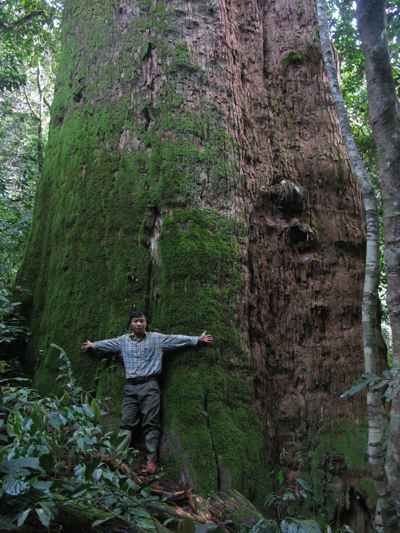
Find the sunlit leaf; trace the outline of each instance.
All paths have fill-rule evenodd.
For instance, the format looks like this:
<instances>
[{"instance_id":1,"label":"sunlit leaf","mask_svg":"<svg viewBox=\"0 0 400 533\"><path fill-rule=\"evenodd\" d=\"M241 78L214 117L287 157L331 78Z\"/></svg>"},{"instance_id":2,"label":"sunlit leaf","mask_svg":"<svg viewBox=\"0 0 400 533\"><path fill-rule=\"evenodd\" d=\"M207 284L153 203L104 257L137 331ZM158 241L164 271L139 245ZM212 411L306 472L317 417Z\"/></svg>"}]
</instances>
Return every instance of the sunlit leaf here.
<instances>
[{"instance_id":1,"label":"sunlit leaf","mask_svg":"<svg viewBox=\"0 0 400 533\"><path fill-rule=\"evenodd\" d=\"M13 478L11 475L8 480L2 485L3 491L12 496L16 496L20 494L24 493L27 487L25 483L20 479Z\"/></svg>"}]
</instances>

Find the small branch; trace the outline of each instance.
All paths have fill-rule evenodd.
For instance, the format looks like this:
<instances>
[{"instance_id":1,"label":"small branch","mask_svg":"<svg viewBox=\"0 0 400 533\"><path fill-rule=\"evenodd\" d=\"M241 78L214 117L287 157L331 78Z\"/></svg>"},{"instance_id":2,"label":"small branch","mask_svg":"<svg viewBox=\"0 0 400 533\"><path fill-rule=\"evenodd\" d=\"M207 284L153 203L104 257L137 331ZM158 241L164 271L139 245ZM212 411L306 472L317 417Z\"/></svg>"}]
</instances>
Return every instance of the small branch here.
<instances>
[{"instance_id":1,"label":"small branch","mask_svg":"<svg viewBox=\"0 0 400 533\"><path fill-rule=\"evenodd\" d=\"M33 115L39 120L40 120L40 118L36 113L33 108L31 104L27 93L26 86L24 86L24 92L27 103Z\"/></svg>"},{"instance_id":2,"label":"small branch","mask_svg":"<svg viewBox=\"0 0 400 533\"><path fill-rule=\"evenodd\" d=\"M44 104L48 107L49 110L51 106L51 104L46 97L47 96L43 96L43 100Z\"/></svg>"},{"instance_id":3,"label":"small branch","mask_svg":"<svg viewBox=\"0 0 400 533\"><path fill-rule=\"evenodd\" d=\"M12 23L5 22L0 20L0 28L6 30L11 31L15 31L29 23L31 20L37 17L41 16L45 16L46 14L45 12L41 10L42 11L34 11L27 15Z\"/></svg>"}]
</instances>

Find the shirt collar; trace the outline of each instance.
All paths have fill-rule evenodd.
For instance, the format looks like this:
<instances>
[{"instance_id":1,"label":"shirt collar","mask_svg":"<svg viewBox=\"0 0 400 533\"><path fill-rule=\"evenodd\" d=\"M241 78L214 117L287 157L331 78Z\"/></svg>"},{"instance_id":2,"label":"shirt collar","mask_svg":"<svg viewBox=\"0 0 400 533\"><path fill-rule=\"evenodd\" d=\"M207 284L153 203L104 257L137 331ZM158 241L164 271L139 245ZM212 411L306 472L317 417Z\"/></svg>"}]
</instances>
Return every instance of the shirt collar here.
<instances>
[{"instance_id":1,"label":"shirt collar","mask_svg":"<svg viewBox=\"0 0 400 533\"><path fill-rule=\"evenodd\" d=\"M129 335L131 339L132 340L138 342L142 341L143 340L147 337L148 332L146 330L140 339L137 339L132 332L130 335Z\"/></svg>"}]
</instances>

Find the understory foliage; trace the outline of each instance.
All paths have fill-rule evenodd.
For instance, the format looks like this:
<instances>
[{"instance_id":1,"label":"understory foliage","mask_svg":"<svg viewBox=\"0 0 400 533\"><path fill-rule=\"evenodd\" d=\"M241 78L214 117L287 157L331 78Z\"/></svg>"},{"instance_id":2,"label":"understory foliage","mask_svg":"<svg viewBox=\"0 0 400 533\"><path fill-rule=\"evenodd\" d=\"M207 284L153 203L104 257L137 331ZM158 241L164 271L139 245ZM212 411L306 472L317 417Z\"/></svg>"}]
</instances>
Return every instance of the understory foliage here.
<instances>
[{"instance_id":1,"label":"understory foliage","mask_svg":"<svg viewBox=\"0 0 400 533\"><path fill-rule=\"evenodd\" d=\"M76 385L69 359L60 347L52 345L60 351L61 366L58 380L61 385L60 396L41 397L37 391L29 386L29 380L14 375L19 375L3 360L0 365L0 371L4 377L0 382L0 529L19 530L30 514L35 514L45 527L56 521L59 510L66 506L82 504L111 513L93 522L93 528L115 516L141 530L158 529L156 519L145 505L161 498L149 495L152 481L139 485L117 468L123 456L116 457L115 449L123 438L112 432L106 432L101 423L102 414L101 403ZM277 521L262 519L252 528L243 525L240 533L323 533L318 521L286 516L287 512L282 513L282 503L314 496L310 485L303 480L297 479L301 487L298 492L289 487L281 497L271 492L265 503L266 508L273 508L278 501ZM197 524L188 518L179 522L178 533L223 533L221 526L210 524ZM168 518L164 526L174 521ZM347 525L342 530L352 532ZM136 452L128 449L129 454Z\"/></svg>"},{"instance_id":2,"label":"understory foliage","mask_svg":"<svg viewBox=\"0 0 400 533\"><path fill-rule=\"evenodd\" d=\"M43 525L48 526L51 520L56 518L59 506L81 502L109 510L144 529L155 527L143 520L152 518L144 505L153 499L149 497L149 487L138 486L130 478L111 467L111 459L115 458L114 448L118 443L117 434L110 432L105 432L100 422L102 413L98 402L75 385L69 362L64 352L60 349L62 362L60 380L66 380L62 397L40 397L37 391L21 384L23 378L2 379L0 418L0 437L2 444L0 451L1 486L0 491L0 528L5 529L15 522L19 528L31 512L36 513ZM104 461L104 456L110 461Z\"/></svg>"}]
</instances>

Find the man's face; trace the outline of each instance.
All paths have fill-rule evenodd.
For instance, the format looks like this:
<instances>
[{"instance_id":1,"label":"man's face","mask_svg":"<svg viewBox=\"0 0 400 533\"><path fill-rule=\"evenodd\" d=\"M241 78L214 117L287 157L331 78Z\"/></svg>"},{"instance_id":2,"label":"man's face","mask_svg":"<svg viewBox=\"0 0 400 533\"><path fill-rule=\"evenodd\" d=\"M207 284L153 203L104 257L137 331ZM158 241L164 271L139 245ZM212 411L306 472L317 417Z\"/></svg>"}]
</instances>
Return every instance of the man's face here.
<instances>
[{"instance_id":1,"label":"man's face","mask_svg":"<svg viewBox=\"0 0 400 533\"><path fill-rule=\"evenodd\" d=\"M140 338L145 332L147 324L147 322L144 316L139 316L141 317L136 317L132 318L131 322L131 326L135 337L139 337Z\"/></svg>"}]
</instances>

